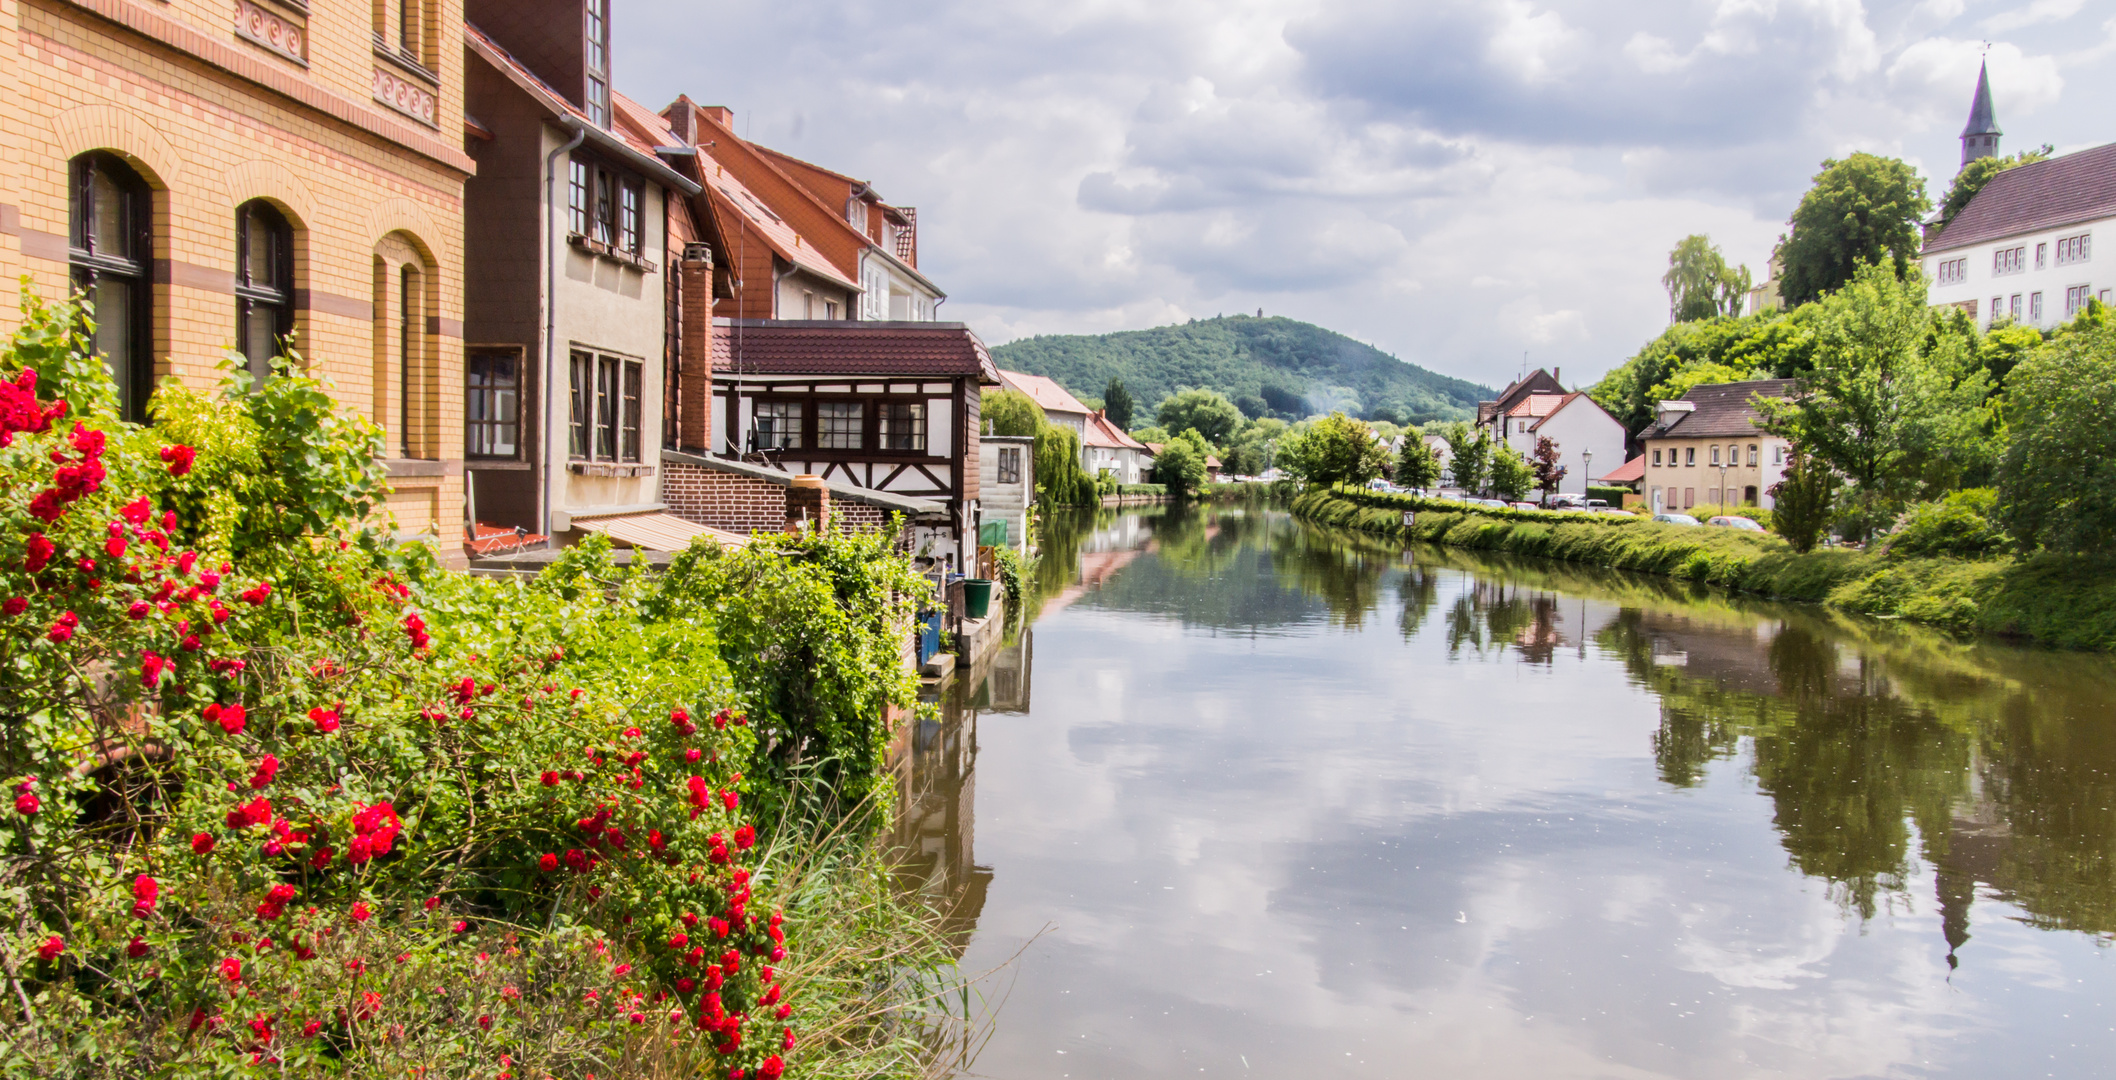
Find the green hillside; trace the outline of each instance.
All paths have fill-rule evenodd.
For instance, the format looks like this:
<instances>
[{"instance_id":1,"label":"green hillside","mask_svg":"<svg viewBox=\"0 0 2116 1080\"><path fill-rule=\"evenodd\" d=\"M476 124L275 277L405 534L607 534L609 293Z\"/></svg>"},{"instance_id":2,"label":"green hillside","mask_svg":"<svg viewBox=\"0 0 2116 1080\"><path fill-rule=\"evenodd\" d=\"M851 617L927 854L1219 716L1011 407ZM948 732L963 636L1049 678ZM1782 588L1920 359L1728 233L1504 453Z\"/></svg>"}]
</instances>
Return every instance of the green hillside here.
<instances>
[{"instance_id":1,"label":"green hillside","mask_svg":"<svg viewBox=\"0 0 2116 1080\"><path fill-rule=\"evenodd\" d=\"M1138 423L1148 422L1161 399L1185 387L1209 388L1229 396L1252 417L1268 414L1290 419L1341 409L1351 415L1409 423L1470 418L1477 402L1496 396L1492 389L1433 373L1322 327L1282 317L1260 318L1238 315L1143 330L1094 335L1039 336L1009 343L991 350L1001 368L1052 377L1080 397L1099 398L1112 375L1122 379L1138 406Z\"/></svg>"}]
</instances>

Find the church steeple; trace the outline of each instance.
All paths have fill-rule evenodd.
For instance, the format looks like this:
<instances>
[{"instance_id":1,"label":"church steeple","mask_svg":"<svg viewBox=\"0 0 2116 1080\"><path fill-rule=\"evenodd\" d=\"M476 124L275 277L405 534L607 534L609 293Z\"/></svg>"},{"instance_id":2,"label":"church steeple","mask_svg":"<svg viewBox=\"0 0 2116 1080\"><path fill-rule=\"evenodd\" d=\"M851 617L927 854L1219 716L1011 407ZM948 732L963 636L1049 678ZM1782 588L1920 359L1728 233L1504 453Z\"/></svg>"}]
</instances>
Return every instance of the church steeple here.
<instances>
[{"instance_id":1,"label":"church steeple","mask_svg":"<svg viewBox=\"0 0 2116 1080\"><path fill-rule=\"evenodd\" d=\"M1980 63L1980 72L1968 121L1960 137L1962 144L1961 164L1965 165L1978 158L1997 155L2001 131L1996 122L1989 84L1987 65Z\"/></svg>"}]
</instances>

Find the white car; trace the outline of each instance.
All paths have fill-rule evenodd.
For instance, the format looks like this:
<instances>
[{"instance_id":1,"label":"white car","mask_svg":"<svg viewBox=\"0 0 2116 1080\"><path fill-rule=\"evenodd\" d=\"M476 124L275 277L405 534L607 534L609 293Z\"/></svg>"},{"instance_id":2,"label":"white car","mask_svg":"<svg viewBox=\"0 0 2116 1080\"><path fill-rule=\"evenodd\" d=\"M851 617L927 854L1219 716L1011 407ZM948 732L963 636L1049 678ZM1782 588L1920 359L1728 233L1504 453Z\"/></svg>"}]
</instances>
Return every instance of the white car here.
<instances>
[{"instance_id":1,"label":"white car","mask_svg":"<svg viewBox=\"0 0 2116 1080\"><path fill-rule=\"evenodd\" d=\"M1654 515L1653 522L1682 526L1700 526L1700 522L1692 516L1678 513L1663 513Z\"/></svg>"},{"instance_id":2,"label":"white car","mask_svg":"<svg viewBox=\"0 0 2116 1080\"><path fill-rule=\"evenodd\" d=\"M1767 531L1758 522L1745 517L1729 515L1711 517L1707 523L1711 526L1732 528L1740 531L1763 532Z\"/></svg>"}]
</instances>

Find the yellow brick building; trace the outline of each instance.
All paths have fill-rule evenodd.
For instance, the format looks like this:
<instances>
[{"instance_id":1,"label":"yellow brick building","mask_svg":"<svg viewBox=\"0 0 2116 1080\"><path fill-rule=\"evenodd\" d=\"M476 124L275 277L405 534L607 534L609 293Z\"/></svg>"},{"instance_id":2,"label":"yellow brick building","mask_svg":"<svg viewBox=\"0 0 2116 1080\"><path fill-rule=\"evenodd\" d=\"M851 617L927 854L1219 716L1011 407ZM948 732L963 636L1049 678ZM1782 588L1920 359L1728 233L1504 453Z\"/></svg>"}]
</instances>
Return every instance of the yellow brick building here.
<instances>
[{"instance_id":1,"label":"yellow brick building","mask_svg":"<svg viewBox=\"0 0 2116 1080\"><path fill-rule=\"evenodd\" d=\"M331 383L341 403L376 419L387 430L392 512L402 533L438 532L442 553L460 559L463 515L462 196L473 162L464 154L462 0L377 0L361 5L261 0L0 0L0 26L12 35L0 63L0 272L11 282L25 273L46 298L80 285L99 302L98 346L110 355L135 418L153 381L171 374L193 385L212 385L224 350L238 348L257 366L285 338ZM3 303L0 329L16 319L13 303Z\"/></svg>"}]
</instances>

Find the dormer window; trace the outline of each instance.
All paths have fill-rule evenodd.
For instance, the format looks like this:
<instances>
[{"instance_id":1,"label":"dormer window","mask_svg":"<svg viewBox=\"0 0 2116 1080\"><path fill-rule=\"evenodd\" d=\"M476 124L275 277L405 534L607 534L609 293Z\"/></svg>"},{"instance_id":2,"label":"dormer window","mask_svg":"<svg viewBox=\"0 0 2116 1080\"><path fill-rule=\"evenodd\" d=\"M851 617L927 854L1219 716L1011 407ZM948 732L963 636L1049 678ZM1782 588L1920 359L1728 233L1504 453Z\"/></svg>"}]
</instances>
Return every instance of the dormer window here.
<instances>
[{"instance_id":1,"label":"dormer window","mask_svg":"<svg viewBox=\"0 0 2116 1080\"><path fill-rule=\"evenodd\" d=\"M847 222L856 230L864 234L867 232L867 208L864 200L855 197L848 200L845 214Z\"/></svg>"},{"instance_id":2,"label":"dormer window","mask_svg":"<svg viewBox=\"0 0 2116 1080\"><path fill-rule=\"evenodd\" d=\"M608 23L607 0L586 0L584 7L584 55L586 74L585 81L584 110L595 125L607 128L611 121L610 88L608 53Z\"/></svg>"}]
</instances>

